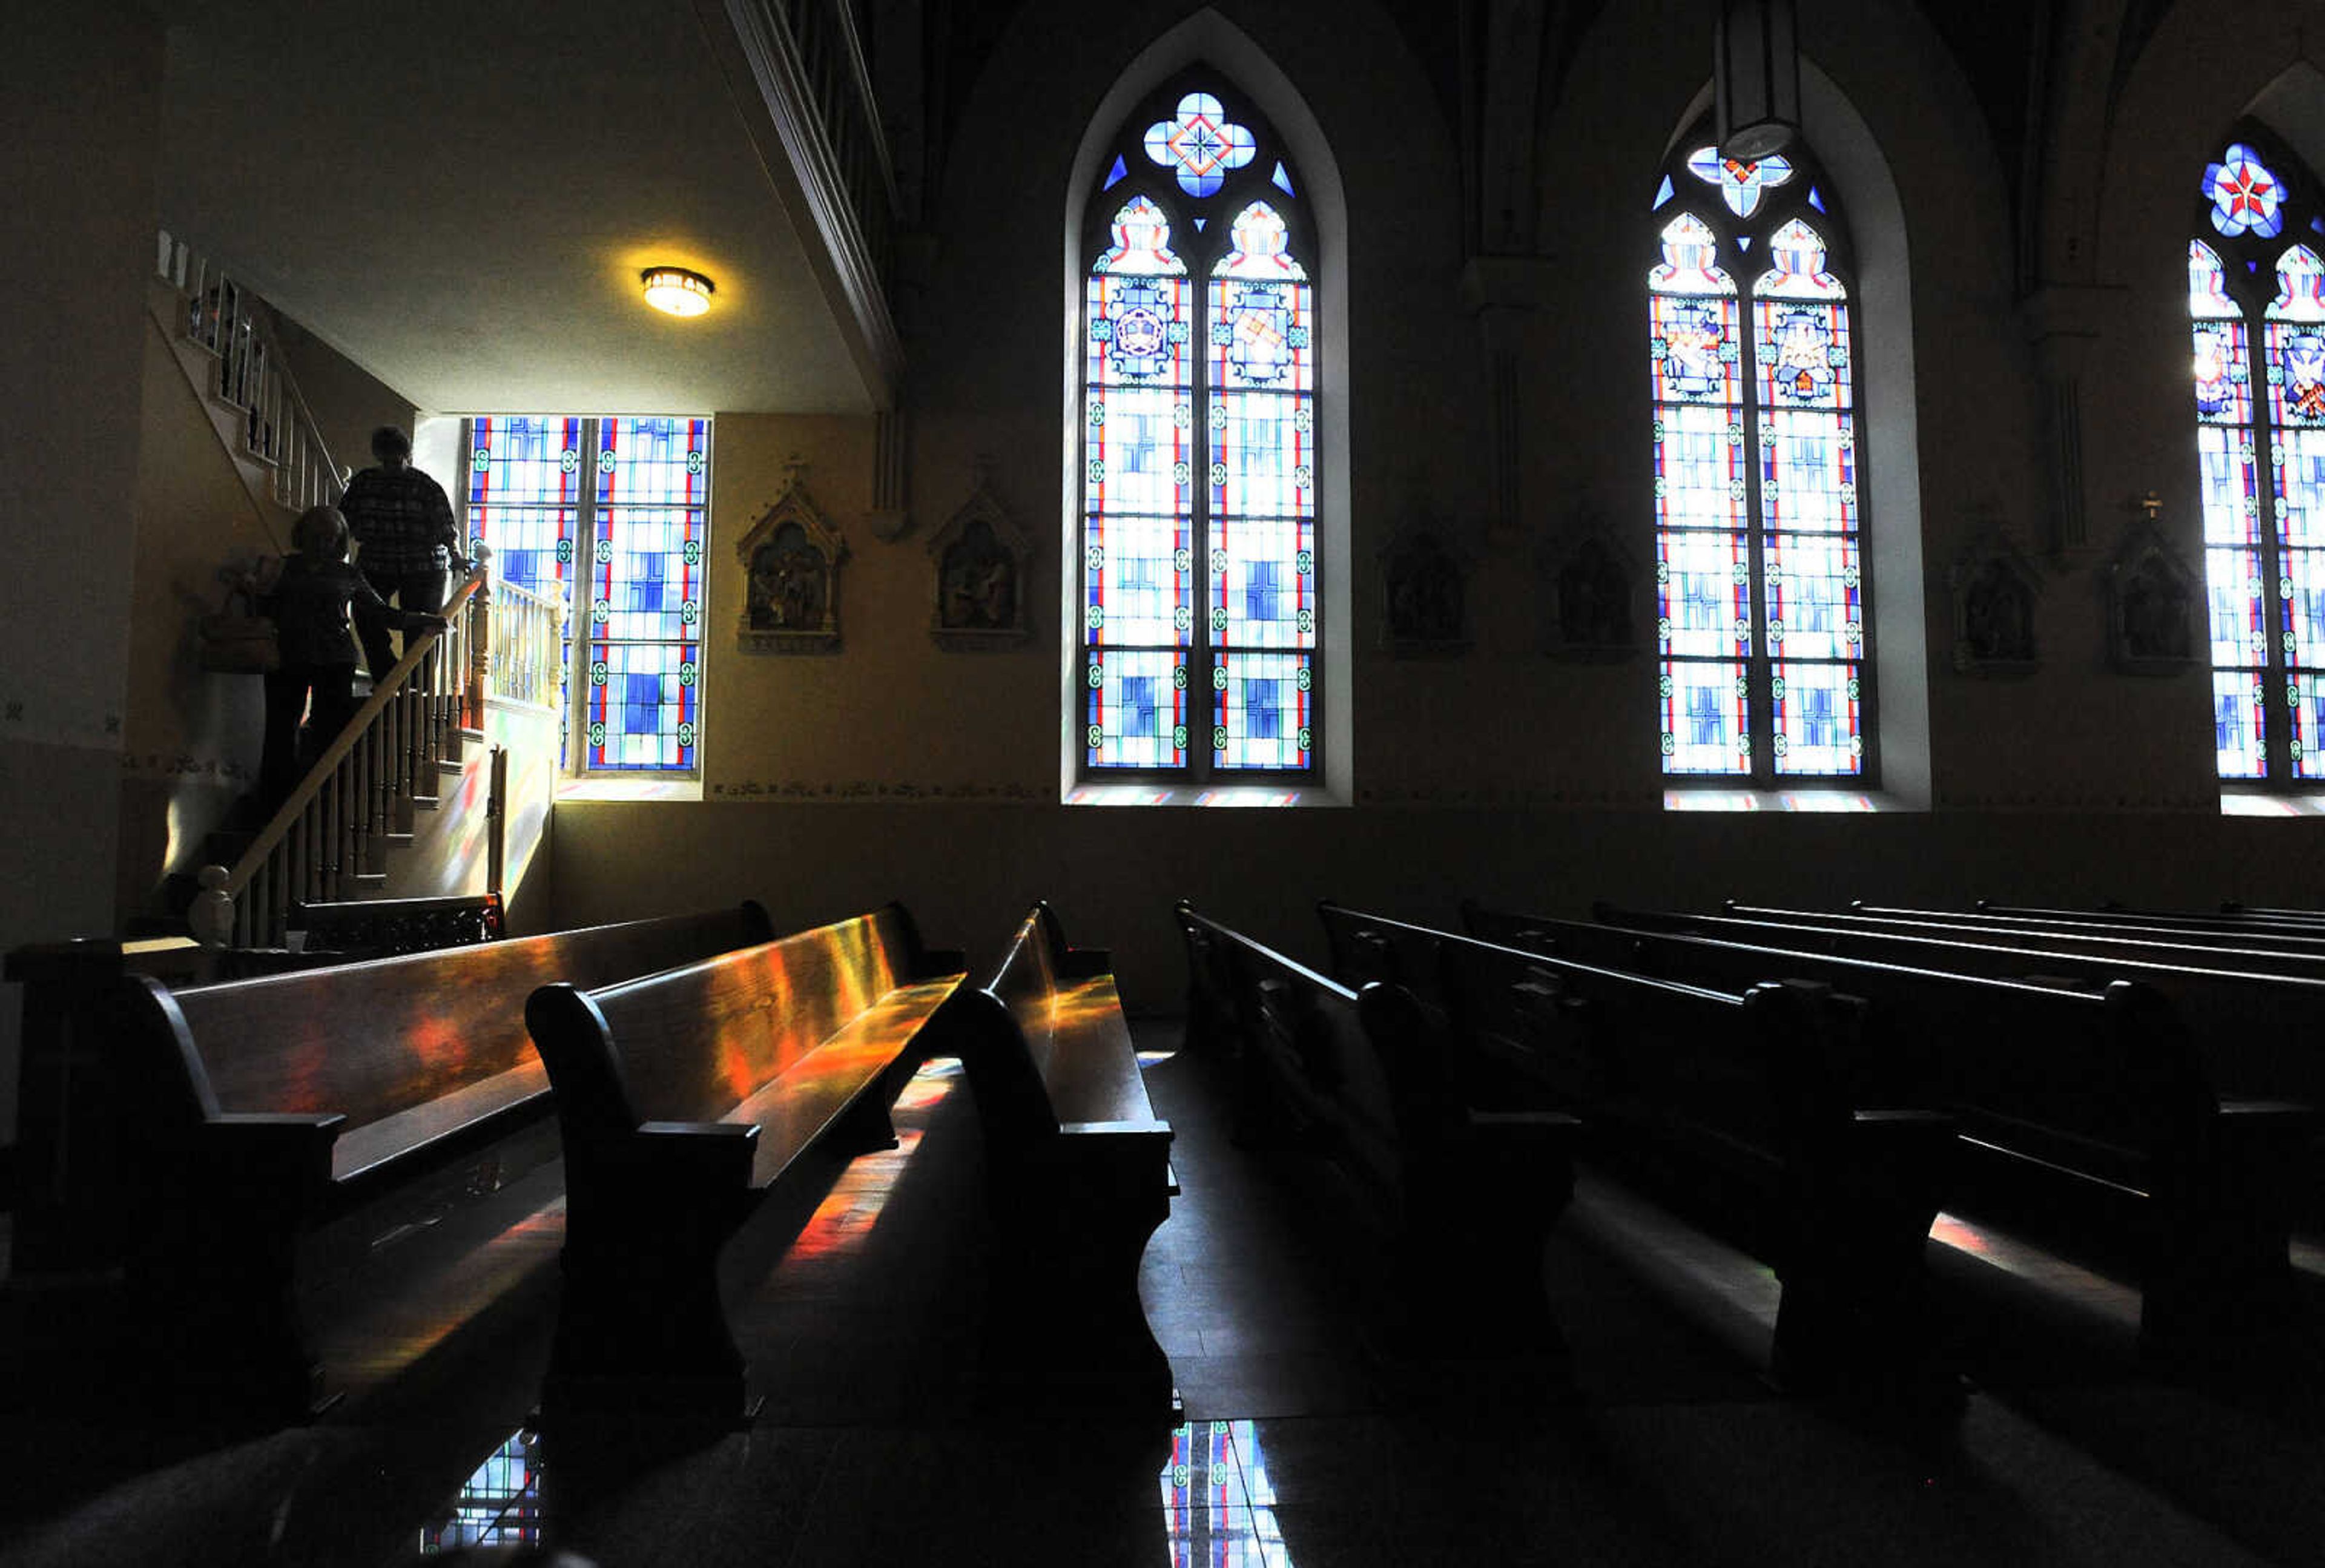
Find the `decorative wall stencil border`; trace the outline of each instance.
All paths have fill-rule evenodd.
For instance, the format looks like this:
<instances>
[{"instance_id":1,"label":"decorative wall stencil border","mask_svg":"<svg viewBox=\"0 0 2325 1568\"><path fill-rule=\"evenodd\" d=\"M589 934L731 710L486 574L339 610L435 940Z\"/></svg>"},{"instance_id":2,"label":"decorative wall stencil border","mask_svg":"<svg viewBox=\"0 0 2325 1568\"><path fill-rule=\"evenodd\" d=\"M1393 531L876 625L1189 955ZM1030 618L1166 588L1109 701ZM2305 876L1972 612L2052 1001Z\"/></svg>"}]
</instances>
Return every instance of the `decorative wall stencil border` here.
<instances>
[{"instance_id":1,"label":"decorative wall stencil border","mask_svg":"<svg viewBox=\"0 0 2325 1568\"><path fill-rule=\"evenodd\" d=\"M103 712L94 716L54 710L34 695L0 691L0 740L120 751L124 721L117 712Z\"/></svg>"},{"instance_id":2,"label":"decorative wall stencil border","mask_svg":"<svg viewBox=\"0 0 2325 1568\"><path fill-rule=\"evenodd\" d=\"M191 754L139 753L123 752L120 756L120 770L124 777L147 779L204 779L239 788L255 785L257 773L255 763L213 756L197 756Z\"/></svg>"},{"instance_id":3,"label":"decorative wall stencil border","mask_svg":"<svg viewBox=\"0 0 2325 1568\"><path fill-rule=\"evenodd\" d=\"M1934 806L1942 811L1984 811L2004 812L2192 812L2217 815L2220 805L2217 791L2171 796L2082 792L2069 793L1961 793L1940 790L1935 794Z\"/></svg>"},{"instance_id":4,"label":"decorative wall stencil border","mask_svg":"<svg viewBox=\"0 0 2325 1568\"><path fill-rule=\"evenodd\" d=\"M721 800L777 800L820 803L997 801L1056 803L1055 788L1032 784L935 784L858 780L820 782L748 780L709 784L707 798Z\"/></svg>"}]
</instances>

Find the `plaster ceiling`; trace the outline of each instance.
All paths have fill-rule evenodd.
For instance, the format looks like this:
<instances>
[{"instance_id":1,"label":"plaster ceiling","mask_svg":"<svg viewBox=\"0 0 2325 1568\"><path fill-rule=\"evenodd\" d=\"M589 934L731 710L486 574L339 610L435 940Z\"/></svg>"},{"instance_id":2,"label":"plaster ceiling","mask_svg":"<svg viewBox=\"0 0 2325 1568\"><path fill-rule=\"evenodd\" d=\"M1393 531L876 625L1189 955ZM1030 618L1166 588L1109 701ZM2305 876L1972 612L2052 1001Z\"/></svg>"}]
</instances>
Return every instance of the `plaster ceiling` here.
<instances>
[{"instance_id":1,"label":"plaster ceiling","mask_svg":"<svg viewBox=\"0 0 2325 1568\"><path fill-rule=\"evenodd\" d=\"M273 303L427 412L582 410L605 413L866 412L873 403L688 0L562 0L555 6L502 0L415 0L392 6L343 0L192 0L171 10L159 199L162 222L220 258ZM650 262L690 265L716 280L716 305L706 317L679 321L644 306L637 274Z\"/></svg>"}]
</instances>

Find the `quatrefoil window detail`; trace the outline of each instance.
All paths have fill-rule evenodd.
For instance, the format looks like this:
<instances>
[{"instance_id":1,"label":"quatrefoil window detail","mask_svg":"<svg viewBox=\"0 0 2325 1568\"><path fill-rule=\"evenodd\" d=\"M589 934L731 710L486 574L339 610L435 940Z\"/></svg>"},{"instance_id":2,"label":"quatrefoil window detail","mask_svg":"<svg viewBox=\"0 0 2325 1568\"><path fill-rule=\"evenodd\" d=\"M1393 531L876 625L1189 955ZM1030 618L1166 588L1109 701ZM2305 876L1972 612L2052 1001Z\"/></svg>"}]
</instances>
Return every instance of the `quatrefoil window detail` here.
<instances>
[{"instance_id":1,"label":"quatrefoil window detail","mask_svg":"<svg viewBox=\"0 0 2325 1568\"><path fill-rule=\"evenodd\" d=\"M1146 130L1144 144L1146 153L1156 165L1174 169L1179 184L1190 196L1200 198L1215 194L1224 182L1225 172L1244 167L1255 154L1255 138L1247 127L1229 122L1219 100L1209 93L1193 92L1180 98L1174 117L1156 122Z\"/></svg>"}]
</instances>

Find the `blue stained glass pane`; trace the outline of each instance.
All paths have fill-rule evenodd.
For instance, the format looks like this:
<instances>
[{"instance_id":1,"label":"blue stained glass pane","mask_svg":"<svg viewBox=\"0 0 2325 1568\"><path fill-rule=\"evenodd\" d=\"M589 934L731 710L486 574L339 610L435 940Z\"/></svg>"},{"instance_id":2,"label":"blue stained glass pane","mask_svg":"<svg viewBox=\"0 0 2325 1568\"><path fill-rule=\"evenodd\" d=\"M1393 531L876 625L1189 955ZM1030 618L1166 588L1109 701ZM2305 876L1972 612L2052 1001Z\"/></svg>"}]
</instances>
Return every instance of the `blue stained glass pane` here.
<instances>
[{"instance_id":1,"label":"blue stained glass pane","mask_svg":"<svg viewBox=\"0 0 2325 1568\"><path fill-rule=\"evenodd\" d=\"M1812 409L1774 409L1763 413L1760 430L1763 517L1767 528L1854 533L1857 524L1857 492L1854 424L1849 413Z\"/></svg>"},{"instance_id":2,"label":"blue stained glass pane","mask_svg":"<svg viewBox=\"0 0 2325 1568\"><path fill-rule=\"evenodd\" d=\"M1746 476L1740 413L1728 408L1681 406L1658 406L1655 429L1655 496L1659 525L1728 529L1742 526L1746 516Z\"/></svg>"},{"instance_id":3,"label":"blue stained glass pane","mask_svg":"<svg viewBox=\"0 0 2325 1568\"><path fill-rule=\"evenodd\" d=\"M1748 654L1751 650L1749 559L1745 534L1665 530L1659 534L1657 568L1658 633L1663 653L1672 656L1727 658Z\"/></svg>"},{"instance_id":4,"label":"blue stained glass pane","mask_svg":"<svg viewBox=\"0 0 2325 1568\"><path fill-rule=\"evenodd\" d=\"M1767 537L1765 557L1768 634L1771 650L1796 660L1856 659L1864 652L1862 569L1854 538L1829 534L1775 534Z\"/></svg>"},{"instance_id":5,"label":"blue stained glass pane","mask_svg":"<svg viewBox=\"0 0 2325 1568\"><path fill-rule=\"evenodd\" d=\"M2285 594L2285 622L2293 645L2288 651L2287 663L2305 668L2325 668L2325 550L2285 549L2282 560Z\"/></svg>"},{"instance_id":6,"label":"blue stained glass pane","mask_svg":"<svg viewBox=\"0 0 2325 1568\"><path fill-rule=\"evenodd\" d=\"M2325 546L2325 427L2280 425L2276 432L2275 471L2276 509L2281 537L2287 545L2308 547Z\"/></svg>"},{"instance_id":7,"label":"blue stained glass pane","mask_svg":"<svg viewBox=\"0 0 2325 1568\"><path fill-rule=\"evenodd\" d=\"M1113 162L1104 183L1104 189L1110 189L1126 177L1126 166L1123 156L1117 155Z\"/></svg>"},{"instance_id":8,"label":"blue stained glass pane","mask_svg":"<svg viewBox=\"0 0 2325 1568\"><path fill-rule=\"evenodd\" d=\"M592 664L590 686L584 707L586 765L596 770L635 771L692 769L699 721L696 682L681 679L681 666L691 664L691 650L666 643L591 642L588 645ZM595 675L601 663L607 677L601 683Z\"/></svg>"},{"instance_id":9,"label":"blue stained glass pane","mask_svg":"<svg viewBox=\"0 0 2325 1568\"><path fill-rule=\"evenodd\" d=\"M1311 655L1301 653L1229 653L1219 654L1214 687L1212 748L1214 766L1224 770L1302 769L1311 766L1314 669Z\"/></svg>"},{"instance_id":10,"label":"blue stained glass pane","mask_svg":"<svg viewBox=\"0 0 2325 1568\"><path fill-rule=\"evenodd\" d=\"M2214 547L2205 552L2211 662L2217 668L2265 665L2268 657L2262 561L2258 551Z\"/></svg>"},{"instance_id":11,"label":"blue stained glass pane","mask_svg":"<svg viewBox=\"0 0 2325 1568\"><path fill-rule=\"evenodd\" d=\"M1157 165L1173 170L1181 190L1198 199L1214 194L1223 183L1226 172L1247 165L1255 154L1255 140L1249 128L1229 121L1220 101L1211 94L1198 92L1182 96L1172 116L1148 126L1143 143L1146 154Z\"/></svg>"},{"instance_id":12,"label":"blue stained glass pane","mask_svg":"<svg viewBox=\"0 0 2325 1568\"><path fill-rule=\"evenodd\" d=\"M1674 193L1674 187L1671 178L1667 173L1662 179L1653 199L1651 210L1659 210L1671 200Z\"/></svg>"},{"instance_id":13,"label":"blue stained glass pane","mask_svg":"<svg viewBox=\"0 0 2325 1568\"><path fill-rule=\"evenodd\" d=\"M2219 777L2254 779L2265 777L2266 766L2262 711L2263 677L2258 672L2216 671L2214 676L2217 765Z\"/></svg>"},{"instance_id":14,"label":"blue stained glass pane","mask_svg":"<svg viewBox=\"0 0 2325 1568\"><path fill-rule=\"evenodd\" d=\"M1749 772L1749 745L1743 664L1733 661L1704 662L1665 660L1661 671L1662 752L1666 775L1737 775Z\"/></svg>"},{"instance_id":15,"label":"blue stained glass pane","mask_svg":"<svg viewBox=\"0 0 2325 1568\"><path fill-rule=\"evenodd\" d=\"M634 507L662 506L704 507L709 504L709 420L699 419L621 417L599 422L599 451L597 459L598 502Z\"/></svg>"},{"instance_id":16,"label":"blue stained glass pane","mask_svg":"<svg viewBox=\"0 0 2325 1568\"><path fill-rule=\"evenodd\" d=\"M1085 762L1091 768L1177 768L1185 763L1188 682L1183 654L1167 650L1091 650L1086 654Z\"/></svg>"},{"instance_id":17,"label":"blue stained glass pane","mask_svg":"<svg viewBox=\"0 0 2325 1568\"><path fill-rule=\"evenodd\" d=\"M1280 162L1275 164L1272 177L1273 182L1287 195L1296 195L1292 182L1283 164Z\"/></svg>"},{"instance_id":18,"label":"blue stained glass pane","mask_svg":"<svg viewBox=\"0 0 2325 1568\"><path fill-rule=\"evenodd\" d=\"M1246 517L1216 521L1209 536L1214 584L1207 603L1214 612L1214 642L1231 647L1314 647L1318 604L1313 571L1314 533L1312 522L1301 519Z\"/></svg>"},{"instance_id":19,"label":"blue stained glass pane","mask_svg":"<svg viewBox=\"0 0 2325 1568\"><path fill-rule=\"evenodd\" d=\"M2288 702L2292 721L2290 745L2293 770L2297 778L2325 777L2325 671L2302 669L2290 672Z\"/></svg>"},{"instance_id":20,"label":"blue stained glass pane","mask_svg":"<svg viewBox=\"0 0 2325 1568\"><path fill-rule=\"evenodd\" d=\"M1193 625L1193 538L1188 518L1099 515L1088 519L1085 531L1084 636L1094 644L1186 645L1190 642Z\"/></svg>"},{"instance_id":21,"label":"blue stained glass pane","mask_svg":"<svg viewBox=\"0 0 2325 1568\"><path fill-rule=\"evenodd\" d=\"M1807 199L1812 208L1820 212L1826 211L1826 206L1820 189L1812 186Z\"/></svg>"},{"instance_id":22,"label":"blue stained glass pane","mask_svg":"<svg viewBox=\"0 0 2325 1568\"><path fill-rule=\"evenodd\" d=\"M1771 666L1776 773L1792 776L1849 776L1863 773L1863 716L1859 699L1861 667L1854 663L1829 663L1779 661Z\"/></svg>"},{"instance_id":23,"label":"blue stained glass pane","mask_svg":"<svg viewBox=\"0 0 2325 1568\"><path fill-rule=\"evenodd\" d=\"M1739 217L1749 218L1756 209L1765 191L1788 182L1794 172L1789 159L1774 153L1752 163L1721 157L1715 147L1698 148L1688 159L1689 171L1699 179L1718 190L1727 205Z\"/></svg>"}]
</instances>

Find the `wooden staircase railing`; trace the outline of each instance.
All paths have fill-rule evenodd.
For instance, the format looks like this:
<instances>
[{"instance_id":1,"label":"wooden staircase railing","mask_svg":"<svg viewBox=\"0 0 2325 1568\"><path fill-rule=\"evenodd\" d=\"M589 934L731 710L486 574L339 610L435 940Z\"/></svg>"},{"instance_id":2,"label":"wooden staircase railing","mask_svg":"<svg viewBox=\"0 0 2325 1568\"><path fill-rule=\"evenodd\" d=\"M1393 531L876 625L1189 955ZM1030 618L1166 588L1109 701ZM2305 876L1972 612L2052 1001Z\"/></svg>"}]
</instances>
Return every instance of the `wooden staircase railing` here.
<instances>
[{"instance_id":1,"label":"wooden staircase railing","mask_svg":"<svg viewBox=\"0 0 2325 1568\"><path fill-rule=\"evenodd\" d=\"M208 392L243 413L240 451L268 469L273 500L295 513L314 506L337 504L345 487L339 471L276 343L272 309L213 260L164 229L158 234L156 274L180 295L177 329L183 339L217 360L217 371Z\"/></svg>"},{"instance_id":2,"label":"wooden staircase railing","mask_svg":"<svg viewBox=\"0 0 2325 1568\"><path fill-rule=\"evenodd\" d=\"M341 900L378 870L389 834L409 834L418 803L434 803L443 775L456 770L467 738L482 733L493 597L482 571L459 582L444 608L445 629L407 635L404 653L233 867L207 866L198 874L201 888L187 915L193 935L208 946L279 947L292 904Z\"/></svg>"}]
</instances>

